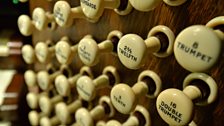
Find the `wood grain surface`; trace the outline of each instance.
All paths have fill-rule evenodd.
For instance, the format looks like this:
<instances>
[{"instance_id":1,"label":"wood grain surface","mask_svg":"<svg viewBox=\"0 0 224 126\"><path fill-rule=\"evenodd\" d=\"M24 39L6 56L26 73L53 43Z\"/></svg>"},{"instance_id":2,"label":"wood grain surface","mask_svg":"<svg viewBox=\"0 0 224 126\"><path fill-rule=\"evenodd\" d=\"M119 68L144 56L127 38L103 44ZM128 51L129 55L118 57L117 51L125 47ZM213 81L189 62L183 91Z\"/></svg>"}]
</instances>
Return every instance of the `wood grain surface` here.
<instances>
[{"instance_id":1,"label":"wood grain surface","mask_svg":"<svg viewBox=\"0 0 224 126\"><path fill-rule=\"evenodd\" d=\"M63 28L59 27L54 31L47 30L43 31L36 31L33 35L33 42L34 46L38 41L44 41L51 38L55 43L62 37L66 35L70 38L73 44L77 44L84 35L90 34L99 42L104 41L108 33L113 30L119 30L125 34L130 33L134 33L140 35L144 40L152 27L159 25L167 25L177 36L180 31L189 26L196 24L205 24L214 17L224 15L224 0L189 0L184 4L177 7L171 7L162 2L159 5L155 10L148 12L141 12L133 9L131 13L125 16L120 16L112 10L105 10L100 20L96 23L91 23L84 19L74 19L73 27ZM100 62L96 65L92 67L95 77L101 74L104 67L110 65L116 66L120 74L122 79L121 81L130 85L131 86L135 83L140 72L144 70L153 70L161 77L163 84L163 89L174 88L182 89L182 83L184 79L190 72L182 68L175 59L174 54L166 58L160 58L148 53L144 65L139 70L131 70L124 67L119 60L116 54L102 54L100 57ZM224 78L224 61L222 60L224 55L222 54L218 62L207 74L212 76L217 82L219 89L219 93L216 102L208 106L200 107L202 106L195 106L194 120L198 126L222 126L224 123ZM155 105L156 99L150 99L145 97L141 97L140 104L144 105L150 111L152 122L152 126L164 126L168 125L158 116ZM52 12L53 8L54 2L47 2L44 0L30 0L30 13L36 7L41 7L48 11ZM70 67L76 74L82 65L83 65L77 55L76 55ZM68 2L73 7L79 6L79 0L72 0ZM98 95L109 94L110 89L106 91L101 91ZM122 115L118 117L121 120L127 117ZM38 66L34 69L40 69L39 64ZM54 62L55 58L51 60Z\"/></svg>"}]
</instances>

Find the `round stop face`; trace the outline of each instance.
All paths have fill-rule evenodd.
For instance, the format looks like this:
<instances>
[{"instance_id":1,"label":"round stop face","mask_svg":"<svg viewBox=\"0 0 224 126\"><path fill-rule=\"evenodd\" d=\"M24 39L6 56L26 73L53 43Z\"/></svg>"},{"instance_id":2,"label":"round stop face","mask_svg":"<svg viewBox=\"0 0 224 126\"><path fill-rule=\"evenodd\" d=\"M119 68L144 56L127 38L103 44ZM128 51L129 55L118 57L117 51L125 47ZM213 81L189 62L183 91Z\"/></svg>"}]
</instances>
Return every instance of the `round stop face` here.
<instances>
[{"instance_id":1,"label":"round stop face","mask_svg":"<svg viewBox=\"0 0 224 126\"><path fill-rule=\"evenodd\" d=\"M65 103L58 103L55 108L56 112L55 110L56 114L56 115L62 123L67 123L70 119L70 113Z\"/></svg>"},{"instance_id":2,"label":"round stop face","mask_svg":"<svg viewBox=\"0 0 224 126\"><path fill-rule=\"evenodd\" d=\"M106 2L103 0L80 0L80 4L83 11L83 12L86 16L87 17L91 19L98 19L103 13L103 11L105 7L104 3Z\"/></svg>"},{"instance_id":3,"label":"round stop face","mask_svg":"<svg viewBox=\"0 0 224 126\"><path fill-rule=\"evenodd\" d=\"M53 108L52 104L50 100L47 96L41 96L39 100L39 105L42 112L47 114L50 113Z\"/></svg>"},{"instance_id":4,"label":"round stop face","mask_svg":"<svg viewBox=\"0 0 224 126\"><path fill-rule=\"evenodd\" d=\"M29 92L26 97L26 100L28 105L31 109L35 109L38 108L38 95L32 92Z\"/></svg>"},{"instance_id":5,"label":"round stop face","mask_svg":"<svg viewBox=\"0 0 224 126\"><path fill-rule=\"evenodd\" d=\"M25 36L30 36L32 34L34 26L33 28L33 26L32 21L29 16L25 15L20 15L17 21L18 27L21 34Z\"/></svg>"},{"instance_id":6,"label":"round stop face","mask_svg":"<svg viewBox=\"0 0 224 126\"><path fill-rule=\"evenodd\" d=\"M177 61L183 68L192 72L204 72L211 68L215 64L219 57L221 52L221 41L217 34L210 28L200 25L194 25L196 26L191 26L187 28L180 32L180 33L176 38L174 46L174 54Z\"/></svg>"},{"instance_id":7,"label":"round stop face","mask_svg":"<svg viewBox=\"0 0 224 126\"><path fill-rule=\"evenodd\" d=\"M27 70L24 74L24 79L27 85L27 86L32 87L36 86L36 75L34 71L32 70Z\"/></svg>"},{"instance_id":8,"label":"round stop face","mask_svg":"<svg viewBox=\"0 0 224 126\"><path fill-rule=\"evenodd\" d=\"M66 64L68 62L72 52L71 50L71 46L67 43L69 42L64 41L60 41L56 44L55 49L56 53L56 57L59 63L64 64Z\"/></svg>"},{"instance_id":9,"label":"round stop face","mask_svg":"<svg viewBox=\"0 0 224 126\"><path fill-rule=\"evenodd\" d=\"M47 90L49 88L50 84L50 78L49 74L45 71L40 71L37 75L37 82L39 86L42 90Z\"/></svg>"},{"instance_id":10,"label":"round stop face","mask_svg":"<svg viewBox=\"0 0 224 126\"><path fill-rule=\"evenodd\" d=\"M51 119L50 121L49 117L42 117L40 120L40 125L43 126L51 126Z\"/></svg>"},{"instance_id":11,"label":"round stop face","mask_svg":"<svg viewBox=\"0 0 224 126\"><path fill-rule=\"evenodd\" d=\"M167 89L160 93L160 94L157 99L156 103L156 107L159 114L164 121L170 125L186 125L192 120L193 112L193 103L190 98L181 91L177 89Z\"/></svg>"},{"instance_id":12,"label":"round stop face","mask_svg":"<svg viewBox=\"0 0 224 126\"><path fill-rule=\"evenodd\" d=\"M93 100L93 99L95 95L96 90L95 85L93 82L93 81L90 77L86 76L83 76L79 78L76 85L76 88L80 97L84 100L86 101L90 101Z\"/></svg>"},{"instance_id":13,"label":"round stop face","mask_svg":"<svg viewBox=\"0 0 224 126\"><path fill-rule=\"evenodd\" d=\"M48 45L46 43L42 42L38 42L36 46L35 47L35 51L37 59L42 63L45 63L48 59L50 54L49 53Z\"/></svg>"},{"instance_id":14,"label":"round stop face","mask_svg":"<svg viewBox=\"0 0 224 126\"><path fill-rule=\"evenodd\" d=\"M120 60L123 65L130 69L138 69L142 64L142 62L144 58L145 53L147 48L145 43L143 39L138 35L134 34L128 34L124 36L120 39L120 40L117 47L118 56Z\"/></svg>"},{"instance_id":15,"label":"round stop face","mask_svg":"<svg viewBox=\"0 0 224 126\"><path fill-rule=\"evenodd\" d=\"M37 111L30 111L28 115L28 118L31 125L39 125L39 119L40 119L39 115Z\"/></svg>"},{"instance_id":16,"label":"round stop face","mask_svg":"<svg viewBox=\"0 0 224 126\"><path fill-rule=\"evenodd\" d=\"M129 0L131 4L136 10L143 11L148 11L153 10L156 6L157 8L158 4L163 0Z\"/></svg>"},{"instance_id":17,"label":"round stop face","mask_svg":"<svg viewBox=\"0 0 224 126\"><path fill-rule=\"evenodd\" d=\"M122 126L122 124L116 120L111 120L107 122L106 126Z\"/></svg>"},{"instance_id":18,"label":"round stop face","mask_svg":"<svg viewBox=\"0 0 224 126\"><path fill-rule=\"evenodd\" d=\"M79 108L75 114L75 117L78 124L82 126L94 126L93 116L92 118L88 110L84 108L80 108L80 110Z\"/></svg>"},{"instance_id":19,"label":"round stop face","mask_svg":"<svg viewBox=\"0 0 224 126\"><path fill-rule=\"evenodd\" d=\"M65 1L59 1L55 3L53 11L56 23L60 26L66 26L66 24L68 24L71 11L71 8L69 4Z\"/></svg>"},{"instance_id":20,"label":"round stop face","mask_svg":"<svg viewBox=\"0 0 224 126\"><path fill-rule=\"evenodd\" d=\"M56 77L55 82L55 86L58 93L63 96L68 96L71 92L71 87L69 83L67 78L63 75L60 75Z\"/></svg>"},{"instance_id":21,"label":"round stop face","mask_svg":"<svg viewBox=\"0 0 224 126\"><path fill-rule=\"evenodd\" d=\"M22 56L24 60L27 64L31 64L34 63L35 59L35 52L32 46L30 45L24 45L22 48Z\"/></svg>"},{"instance_id":22,"label":"round stop face","mask_svg":"<svg viewBox=\"0 0 224 126\"><path fill-rule=\"evenodd\" d=\"M115 85L112 89L110 94L111 100L111 101L113 105L116 109L118 111L121 113L126 114L130 114L136 104L136 96L131 87L130 87L126 84L117 84L119 85Z\"/></svg>"},{"instance_id":23,"label":"round stop face","mask_svg":"<svg viewBox=\"0 0 224 126\"><path fill-rule=\"evenodd\" d=\"M79 42L78 47L78 53L79 57L84 64L90 66L94 65L98 57L99 53L99 48L96 42L96 41L91 38L86 38L88 37L84 38Z\"/></svg>"},{"instance_id":24,"label":"round stop face","mask_svg":"<svg viewBox=\"0 0 224 126\"><path fill-rule=\"evenodd\" d=\"M32 18L34 22L35 27L39 30L43 30L46 26L47 22L47 18L45 14L46 13L42 8L38 7L33 10Z\"/></svg>"}]
</instances>

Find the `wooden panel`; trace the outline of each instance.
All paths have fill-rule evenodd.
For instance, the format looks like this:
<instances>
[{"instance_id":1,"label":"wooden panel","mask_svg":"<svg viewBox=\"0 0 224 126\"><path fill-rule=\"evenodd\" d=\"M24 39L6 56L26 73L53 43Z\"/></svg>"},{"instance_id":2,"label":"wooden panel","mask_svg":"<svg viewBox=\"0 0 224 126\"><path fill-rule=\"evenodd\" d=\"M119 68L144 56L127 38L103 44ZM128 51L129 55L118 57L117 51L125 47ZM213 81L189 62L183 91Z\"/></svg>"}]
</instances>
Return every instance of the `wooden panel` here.
<instances>
[{"instance_id":1,"label":"wooden panel","mask_svg":"<svg viewBox=\"0 0 224 126\"><path fill-rule=\"evenodd\" d=\"M84 35L89 34L93 35L98 42L104 40L109 32L116 29L121 31L125 34L130 33L135 33L139 35L143 38L146 38L148 33L151 28L157 25L165 25L171 28L176 35L187 26L198 24L206 24L208 21L217 16L224 15L223 4L224 6L224 0L189 0L184 5L177 7L171 7L162 2L155 10L148 12L141 12L134 9L128 16L121 16L117 14L112 10L105 10L103 15L97 23L91 23L83 19L74 19L74 24L68 28L58 28L54 31L47 30L40 32L36 31L33 36L33 41L34 45L39 41L43 41L51 38L56 43L62 36L67 35L71 40L73 44L78 43L79 41ZM96 77L101 73L103 68L108 65L116 66L120 73L122 79L121 81L131 85L135 83L140 72L147 69L155 71L161 78L163 82L163 89L172 88L177 88L181 89L183 80L190 72L186 71L178 64L173 55L166 58L158 58L151 54L147 54L147 58L143 67L137 70L131 70L124 67L120 62L116 54L103 54L100 58L100 63L92 67L92 68ZM195 112L194 121L200 126L218 126L224 124L224 90L223 81L224 69L223 71L224 61L220 60L214 68L207 72L210 75L216 80L219 88L219 95L217 101L211 105L203 107L195 106ZM168 125L158 116L155 105L155 99L142 98L140 103L147 107L150 112L152 120L152 124L155 126L162 126ZM45 10L52 11L54 3L49 3L43 0L31 0L30 3L31 12L37 6L43 7ZM77 55L70 67L75 71L78 71L81 66L83 65ZM73 0L70 4L74 7L79 5L78 1ZM220 59L223 59L223 53Z\"/></svg>"}]
</instances>

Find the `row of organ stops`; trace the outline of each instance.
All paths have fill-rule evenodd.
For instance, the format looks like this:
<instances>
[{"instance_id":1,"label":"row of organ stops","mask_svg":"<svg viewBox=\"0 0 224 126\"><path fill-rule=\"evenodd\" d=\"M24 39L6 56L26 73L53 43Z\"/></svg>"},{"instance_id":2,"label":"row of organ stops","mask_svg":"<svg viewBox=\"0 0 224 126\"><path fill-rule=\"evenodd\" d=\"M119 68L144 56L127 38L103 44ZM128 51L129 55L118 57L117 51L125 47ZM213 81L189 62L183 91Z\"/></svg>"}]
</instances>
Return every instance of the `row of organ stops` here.
<instances>
[{"instance_id":1,"label":"row of organ stops","mask_svg":"<svg viewBox=\"0 0 224 126\"><path fill-rule=\"evenodd\" d=\"M145 99L150 101L150 99L156 99L156 109L161 118L168 124L177 126L190 125L194 124L193 118L194 116L194 105L203 106L213 103L217 99L218 88L214 79L210 76L204 73L191 73L185 77L185 78L182 82L183 89L174 89L176 88L163 89L163 82L158 74L151 70L145 70L140 73L135 84L128 84L123 81L119 69L117 69L113 66L107 66L103 69L102 74L95 77L90 67L86 66L81 67L80 71L76 73L72 73L68 66L62 64L59 70L53 70L50 65L46 70L42 70L35 72L32 70L27 70L24 75L25 81L29 89L33 89L38 88L40 93L30 90L26 97L28 105L32 109L29 113L28 117L31 125L55 126L60 124L63 125L86 126L122 126L120 125L129 126L150 126L154 123L151 117L154 113L150 114L148 110L141 101ZM109 90L109 93L100 94L98 93L104 89ZM126 117L124 121L119 117ZM201 88L207 86L207 90ZM97 100L98 104L94 104Z\"/></svg>"},{"instance_id":2,"label":"row of organ stops","mask_svg":"<svg viewBox=\"0 0 224 126\"><path fill-rule=\"evenodd\" d=\"M57 1L54 6L53 13L49 12L45 12L45 10L39 7L35 8L32 14L32 20L29 16L25 15L21 15L18 19L18 24L20 32L25 36L29 36L33 33L34 29L36 29L40 31L49 28L53 30L57 27L56 24L62 27L71 26L74 18L82 18L94 23L98 21L103 14L105 8L106 9L113 9L117 14L122 15L126 15L130 13L133 7L138 10L141 11L148 11L152 10L158 6L162 1L163 0L137 0L139 1L133 0L115 0L111 1L103 0L80 0L80 6L75 7L71 7L68 2L64 1ZM188 0L164 0L165 3L172 6L178 6L186 2Z\"/></svg>"},{"instance_id":3,"label":"row of organ stops","mask_svg":"<svg viewBox=\"0 0 224 126\"><path fill-rule=\"evenodd\" d=\"M193 25L186 28L181 31L176 37L172 31L169 27L163 25L159 25L154 27L148 32L148 36L143 38L139 35L134 33L129 33L124 35L121 31L116 30L112 31L108 34L106 39L102 41L96 41L92 35L88 34L83 37L79 42L71 42L68 37L64 36L58 42L54 42L50 40L40 42L36 42L35 47L28 45L24 45L22 48L22 52L23 58L27 64L31 64L37 61L41 63L48 63L51 61L52 57L56 57L58 62L63 65L72 63L72 62L77 53L79 58L86 66L92 66L96 65L99 61L101 54L112 53L116 55L124 66L130 69L138 69L145 65L144 61L149 53L150 53L159 58L165 58L169 56L174 52L174 55L178 63L184 68L189 71L194 72L206 72L214 66L218 60L222 51L222 42L224 34L221 30L216 28L223 25L224 16L220 16L212 19L205 25Z\"/></svg>"},{"instance_id":4,"label":"row of organ stops","mask_svg":"<svg viewBox=\"0 0 224 126\"><path fill-rule=\"evenodd\" d=\"M202 72L206 72L214 66L221 53L221 43L224 35L222 31L216 28L223 25L223 15L210 20L206 25L194 25L183 29L176 37L169 27L162 25L155 26L149 31L148 36L141 36L135 33L123 34L122 31L115 30L110 32L105 40L101 41L96 41L92 35L86 35L78 42L72 42L66 36L55 42L48 40L41 42L37 42L34 46L28 45L24 45L22 49L23 60L28 64L32 64L38 62L47 65L46 69L38 71L31 70L27 70L24 75L26 83L30 91L27 95L27 103L32 110L28 115L31 125L41 125L48 126L52 125L97 126L149 126L154 123L151 117L154 113L150 113L146 106L140 103L142 99L156 99L156 108L159 115L167 124L177 126L190 125L194 125L194 105L199 105L203 106L213 103L217 96L217 85L212 77ZM126 15L130 13L133 6L136 10L143 11L150 11L160 4L162 0L155 0L151 1L141 0L134 0L124 1L116 0L112 1L96 0L80 0L80 6L72 8L66 1L57 1L54 6L53 13L47 12L43 9L39 7L35 8L32 15L32 19L26 15L21 15L18 19L18 26L20 31L24 36L28 36L32 34L34 30L41 31L47 29L55 30L57 26L64 27L72 26L74 18L83 18L93 23L97 22L103 14L104 9L113 9L118 15ZM107 66L103 69L102 74L96 77L90 68L99 62L102 53L114 53L123 65L129 69L140 69L144 64L144 59L147 58L148 52L159 58L164 58L170 56L173 52L178 63L185 69L194 73L187 75L180 85L184 85L182 89L177 89L173 88L167 89L163 89L163 83L158 74L150 70L145 70L140 73L135 84L130 84L123 81L119 71L113 66ZM73 73L68 65L72 63L77 53L84 65L79 72ZM172 6L177 6L182 4L188 0L164 0L165 3ZM60 69L56 70L51 63L54 56L61 65ZM99 90L104 88L109 90L109 94L101 96ZM125 116L125 120L117 118ZM201 88L205 86L207 90Z\"/></svg>"}]
</instances>

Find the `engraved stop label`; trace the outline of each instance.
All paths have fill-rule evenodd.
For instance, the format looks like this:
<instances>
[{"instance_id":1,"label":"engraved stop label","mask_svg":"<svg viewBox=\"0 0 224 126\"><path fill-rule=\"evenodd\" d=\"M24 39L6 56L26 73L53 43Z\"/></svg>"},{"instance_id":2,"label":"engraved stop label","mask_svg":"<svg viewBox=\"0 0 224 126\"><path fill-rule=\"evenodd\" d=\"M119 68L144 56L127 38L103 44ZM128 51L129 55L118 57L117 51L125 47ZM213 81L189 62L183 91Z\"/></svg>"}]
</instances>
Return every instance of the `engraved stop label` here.
<instances>
[{"instance_id":1,"label":"engraved stop label","mask_svg":"<svg viewBox=\"0 0 224 126\"><path fill-rule=\"evenodd\" d=\"M171 107L176 108L176 104L172 102L171 101L170 106L173 106Z\"/></svg>"},{"instance_id":2,"label":"engraved stop label","mask_svg":"<svg viewBox=\"0 0 224 126\"><path fill-rule=\"evenodd\" d=\"M179 33L175 40L174 47L174 54L176 59L181 66L188 70L192 72L202 72L206 71L215 65L221 53L221 43L222 43L220 39L215 32L211 29L207 27L200 25L194 25L189 27L188 27Z\"/></svg>"},{"instance_id":3,"label":"engraved stop label","mask_svg":"<svg viewBox=\"0 0 224 126\"><path fill-rule=\"evenodd\" d=\"M177 106L177 104L173 102L170 102L170 104L168 104L163 101L161 101L161 105L160 103L159 108L163 113L164 114L175 121L179 123L182 121L181 117L182 119L182 114L176 110Z\"/></svg>"},{"instance_id":4,"label":"engraved stop label","mask_svg":"<svg viewBox=\"0 0 224 126\"><path fill-rule=\"evenodd\" d=\"M167 89L160 93L157 99L156 104L156 105L158 112L162 119L170 125L186 125L192 120L193 110L194 106L192 100L184 93L180 90L172 88L173 89Z\"/></svg>"},{"instance_id":5,"label":"engraved stop label","mask_svg":"<svg viewBox=\"0 0 224 126\"><path fill-rule=\"evenodd\" d=\"M59 21L63 22L64 24L65 21L63 13L60 7L57 7L54 11L54 17Z\"/></svg>"}]
</instances>

